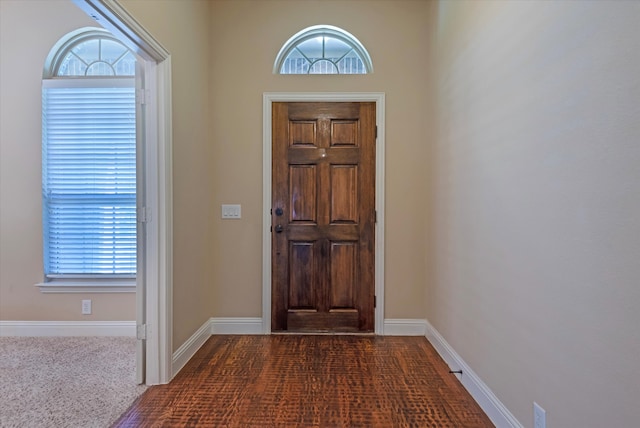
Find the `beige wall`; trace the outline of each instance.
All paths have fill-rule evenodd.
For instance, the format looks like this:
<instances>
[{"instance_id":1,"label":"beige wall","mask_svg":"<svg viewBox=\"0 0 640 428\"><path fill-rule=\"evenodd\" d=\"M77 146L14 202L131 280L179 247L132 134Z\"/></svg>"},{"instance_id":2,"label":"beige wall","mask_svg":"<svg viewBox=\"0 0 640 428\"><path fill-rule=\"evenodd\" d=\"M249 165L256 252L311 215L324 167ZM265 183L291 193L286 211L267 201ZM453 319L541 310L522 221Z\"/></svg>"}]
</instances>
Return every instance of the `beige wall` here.
<instances>
[{"instance_id":1,"label":"beige wall","mask_svg":"<svg viewBox=\"0 0 640 428\"><path fill-rule=\"evenodd\" d=\"M120 3L171 53L172 69L173 158L173 252L174 256L173 273L173 351L177 349L214 314L212 308L213 294L217 286L214 280L214 264L212 257L215 239L213 223L219 211L214 204L215 179L212 165L214 141L211 137L212 121L209 103L209 92L211 75L210 60L212 54L209 44L209 15L210 3L206 1L147 1L127 0Z\"/></svg>"},{"instance_id":2,"label":"beige wall","mask_svg":"<svg viewBox=\"0 0 640 428\"><path fill-rule=\"evenodd\" d=\"M243 218L240 222L221 221L217 212L213 219L215 242L211 261L214 265L212 313L216 316L261 316L262 143L262 92L340 92L365 91L386 92L386 280L386 303L385 314L387 318L421 318L424 312L424 215L427 205L422 193L425 167L430 101L424 81L430 78L426 43L430 29L425 23L433 6L426 2L403 1L217 1L212 3L210 50L212 54L211 71L211 110L213 156L211 165L214 177L210 190L216 209L223 203L242 203ZM339 26L357 37L368 49L374 64L374 74L363 76L281 76L272 73L275 56L284 43L301 29L318 23Z\"/></svg>"},{"instance_id":3,"label":"beige wall","mask_svg":"<svg viewBox=\"0 0 640 428\"><path fill-rule=\"evenodd\" d=\"M95 26L95 22L89 18L68 0L32 0L28 1L0 0L0 320L135 320L135 296L131 294L42 294L35 285L43 280L42 253L41 181L41 84L44 61L52 46L69 31L86 26ZM81 315L81 299L93 299L93 315Z\"/></svg>"},{"instance_id":4,"label":"beige wall","mask_svg":"<svg viewBox=\"0 0 640 428\"><path fill-rule=\"evenodd\" d=\"M424 312L424 289L425 215L424 178L432 102L424 81L429 81L428 44L429 27L424 25L434 4L412 1L386 1L362 2L316 1L158 1L122 0L123 5L172 53L174 190L174 350L211 316L261 317L262 139L262 92L270 91L379 91L387 93L386 212L386 318L420 318ZM40 112L40 72L44 58L55 40L73 28L94 23L67 1L23 2L3 0L2 227L2 280L0 284L2 319L79 319L79 300L88 296L41 295L32 285L41 279L40 170ZM280 76L271 74L274 57L284 42L303 27L322 23L337 25L356 35L369 48L376 72L368 76ZM122 303L123 296L94 295L94 319L133 318L133 302ZM243 220L221 222L219 213L222 202L243 204ZM24 66L19 70L8 66L19 55Z\"/></svg>"},{"instance_id":5,"label":"beige wall","mask_svg":"<svg viewBox=\"0 0 640 428\"><path fill-rule=\"evenodd\" d=\"M133 294L41 294L34 285L42 280L41 171L41 82L44 59L55 42L66 33L80 27L96 24L69 0L0 0L2 25L0 38L1 72L0 149L1 153L0 212L0 320L133 320L135 316L135 302ZM124 2L161 43L172 53L173 67L174 211L174 311L174 349L178 348L212 315L213 267L211 260L213 241L212 225L213 209L210 184L212 180L210 162L212 157L209 110L209 2L197 1ZM93 316L80 316L80 301L86 298L93 299Z\"/></svg>"},{"instance_id":6,"label":"beige wall","mask_svg":"<svg viewBox=\"0 0 640 428\"><path fill-rule=\"evenodd\" d=\"M122 4L171 51L174 70L174 101L174 118L178 123L182 118L194 128L208 123L210 132L206 141L182 141L174 134L174 176L177 213L174 224L175 254L174 299L187 292L202 296L207 289L209 315L216 317L260 317L262 313L261 231L262 227L262 96L263 92L324 91L382 91L387 95L387 200L386 318L420 318L424 312L424 225L425 198L421 196L431 101L423 82L428 76L429 64L425 42L429 29L424 24L433 5L414 1L382 1L366 2L322 1L211 1L207 39L198 39L203 34L188 36L191 45L179 41L185 28L192 34L194 25L191 21L175 20L175 16L185 16L184 8L196 9L205 2L151 2L128 0ZM281 76L272 74L273 61L283 43L302 28L318 24L336 25L354 34L370 50L376 73L366 76ZM175 329L191 334L197 326L184 319L192 316L191 305L202 303L191 297L174 307ZM238 221L221 221L220 205L224 203L242 203L242 219ZM210 106L194 111L193 101L208 90ZM186 338L174 337L174 347ZM192 16L199 26L203 16ZM187 143L191 148L190 156L185 153Z\"/></svg>"},{"instance_id":7,"label":"beige wall","mask_svg":"<svg viewBox=\"0 0 640 428\"><path fill-rule=\"evenodd\" d=\"M634 361L640 353L639 311L640 201L637 190L639 180L640 6L637 2L347 1L284 0L166 1L121 0L123 5L171 52L173 65L174 173L174 350L209 317L261 317L262 93L281 91L379 91L387 93L386 212L386 318L427 318L525 426L532 426L532 401L545 407L550 427L634 426L640 418L636 400L640 393L640 373ZM69 30L87 24L86 17L63 1L0 1L1 92L0 129L0 319L78 319L81 296L41 295L32 285L41 279L40 170L40 82L42 62L52 43ZM373 57L375 72L367 76L280 76L271 74L274 56L285 41L303 27L320 23L340 26L358 37ZM95 319L132 319L133 303L121 304L119 296L103 296L106 307L122 307L122 313L96 311ZM222 222L219 217L221 203L242 203L243 220Z\"/></svg>"},{"instance_id":8,"label":"beige wall","mask_svg":"<svg viewBox=\"0 0 640 428\"><path fill-rule=\"evenodd\" d=\"M534 400L546 409L548 427L633 427L640 421L640 371L637 364L640 348L640 191L640 3L636 2L442 1L438 4L437 39L438 136L434 143L433 222L428 225L430 238L427 318L525 426L533 426L532 405Z\"/></svg>"}]
</instances>

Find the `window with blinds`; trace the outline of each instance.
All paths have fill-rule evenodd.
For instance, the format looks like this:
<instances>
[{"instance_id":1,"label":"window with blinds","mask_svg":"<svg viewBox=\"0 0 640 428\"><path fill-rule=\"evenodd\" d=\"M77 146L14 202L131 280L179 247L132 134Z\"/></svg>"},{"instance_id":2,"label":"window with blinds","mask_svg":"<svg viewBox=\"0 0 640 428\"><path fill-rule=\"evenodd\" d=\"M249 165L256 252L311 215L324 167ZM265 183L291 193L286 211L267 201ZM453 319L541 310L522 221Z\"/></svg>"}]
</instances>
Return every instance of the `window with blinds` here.
<instances>
[{"instance_id":1,"label":"window with blinds","mask_svg":"<svg viewBox=\"0 0 640 428\"><path fill-rule=\"evenodd\" d=\"M49 67L55 74L43 80L42 99L42 173L44 268L46 280L82 278L135 278L137 254L136 189L136 112L134 78L135 58L126 47L100 33L91 37L76 38L63 47L63 52L57 56L59 62Z\"/></svg>"},{"instance_id":2,"label":"window with blinds","mask_svg":"<svg viewBox=\"0 0 640 428\"><path fill-rule=\"evenodd\" d=\"M133 87L105 87L57 88L43 88L43 196L45 247L45 273L47 277L74 275L136 275L136 147L135 92Z\"/></svg>"}]
</instances>

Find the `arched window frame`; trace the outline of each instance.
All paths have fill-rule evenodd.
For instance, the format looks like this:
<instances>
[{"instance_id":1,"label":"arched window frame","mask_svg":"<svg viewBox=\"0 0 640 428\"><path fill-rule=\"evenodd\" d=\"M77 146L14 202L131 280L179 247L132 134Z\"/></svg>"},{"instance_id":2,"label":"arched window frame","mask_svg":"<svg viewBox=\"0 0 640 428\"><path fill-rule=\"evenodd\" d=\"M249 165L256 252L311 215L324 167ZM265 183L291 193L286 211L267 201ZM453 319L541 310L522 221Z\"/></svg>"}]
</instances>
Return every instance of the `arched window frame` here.
<instances>
[{"instance_id":1,"label":"arched window frame","mask_svg":"<svg viewBox=\"0 0 640 428\"><path fill-rule=\"evenodd\" d=\"M348 45L352 48L362 61L365 67L366 73L364 74L369 74L373 72L373 64L370 55L362 43L354 36L348 32L338 27L327 25L318 25L306 28L297 33L288 40L282 47L276 57L273 69L273 74L282 74L281 70L284 62L292 52L302 43L310 39L318 37L330 37L338 40Z\"/></svg>"},{"instance_id":2,"label":"arched window frame","mask_svg":"<svg viewBox=\"0 0 640 428\"><path fill-rule=\"evenodd\" d=\"M125 50L122 56L132 52L116 38L105 29L90 27L85 27L73 31L61 38L52 48L45 62L43 72L43 79L70 79L85 78L89 79L104 78L134 78L135 73L125 74L118 75L115 70L113 75L97 75L85 74L84 76L72 75L60 75L60 69L68 55L73 53L74 48L88 41L95 40L101 41L106 40L110 41L123 47ZM113 65L117 63L119 59L110 63L101 59L88 65L87 70L95 63L103 63L108 64L113 70Z\"/></svg>"},{"instance_id":3,"label":"arched window frame","mask_svg":"<svg viewBox=\"0 0 640 428\"><path fill-rule=\"evenodd\" d=\"M118 62L130 55L137 62L137 56L109 32L101 28L85 27L66 34L51 49L44 64L42 84L43 98L42 168L43 226L43 251L45 282L63 287L89 286L94 287L109 287L114 291L135 286L137 255L136 200L137 196L136 159L136 64L118 67ZM83 73L61 74L61 68L71 53L87 66ZM98 41L97 58L92 61L73 52L76 47L88 41ZM109 58L103 57L102 44L106 39L124 50L122 54ZM82 174L93 169L97 175L78 180L72 174ZM97 146L95 141L106 141L106 145ZM103 64L91 71L93 64ZM54 133L59 134L55 140L50 136ZM111 247L102 246L109 240Z\"/></svg>"}]
</instances>

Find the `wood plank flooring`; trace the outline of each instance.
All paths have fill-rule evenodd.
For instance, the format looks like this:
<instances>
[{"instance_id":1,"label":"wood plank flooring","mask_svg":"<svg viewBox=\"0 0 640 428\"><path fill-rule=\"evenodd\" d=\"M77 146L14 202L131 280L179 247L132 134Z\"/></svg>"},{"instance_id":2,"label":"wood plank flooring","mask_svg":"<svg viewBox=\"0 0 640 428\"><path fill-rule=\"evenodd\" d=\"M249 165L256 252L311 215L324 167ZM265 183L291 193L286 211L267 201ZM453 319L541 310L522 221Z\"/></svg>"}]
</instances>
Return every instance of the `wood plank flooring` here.
<instances>
[{"instance_id":1,"label":"wood plank flooring","mask_svg":"<svg viewBox=\"0 0 640 428\"><path fill-rule=\"evenodd\" d=\"M272 335L268 336L212 336L170 384L150 387L114 425L114 427L397 427L493 427L492 423L458 381L424 337L355 336L341 335Z\"/></svg>"}]
</instances>

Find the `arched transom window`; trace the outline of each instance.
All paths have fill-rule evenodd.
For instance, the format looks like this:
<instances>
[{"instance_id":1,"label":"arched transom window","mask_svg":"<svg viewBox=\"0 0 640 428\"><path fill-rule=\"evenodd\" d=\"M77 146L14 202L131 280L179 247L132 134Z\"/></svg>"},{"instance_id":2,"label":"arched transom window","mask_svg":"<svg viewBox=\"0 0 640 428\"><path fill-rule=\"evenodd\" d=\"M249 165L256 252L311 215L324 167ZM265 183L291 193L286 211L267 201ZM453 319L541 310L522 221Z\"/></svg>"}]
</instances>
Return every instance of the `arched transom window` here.
<instances>
[{"instance_id":1,"label":"arched transom window","mask_svg":"<svg viewBox=\"0 0 640 428\"><path fill-rule=\"evenodd\" d=\"M373 71L371 59L365 47L351 34L339 28L325 25L320 25L307 28L297 33L286 42L278 54L274 66L274 73L281 74L367 74Z\"/></svg>"},{"instance_id":2,"label":"arched transom window","mask_svg":"<svg viewBox=\"0 0 640 428\"><path fill-rule=\"evenodd\" d=\"M45 65L44 78L65 77L101 77L124 76L131 77L135 76L135 69L136 59L133 53L106 30L97 29L82 29L67 35L53 48Z\"/></svg>"}]
</instances>

